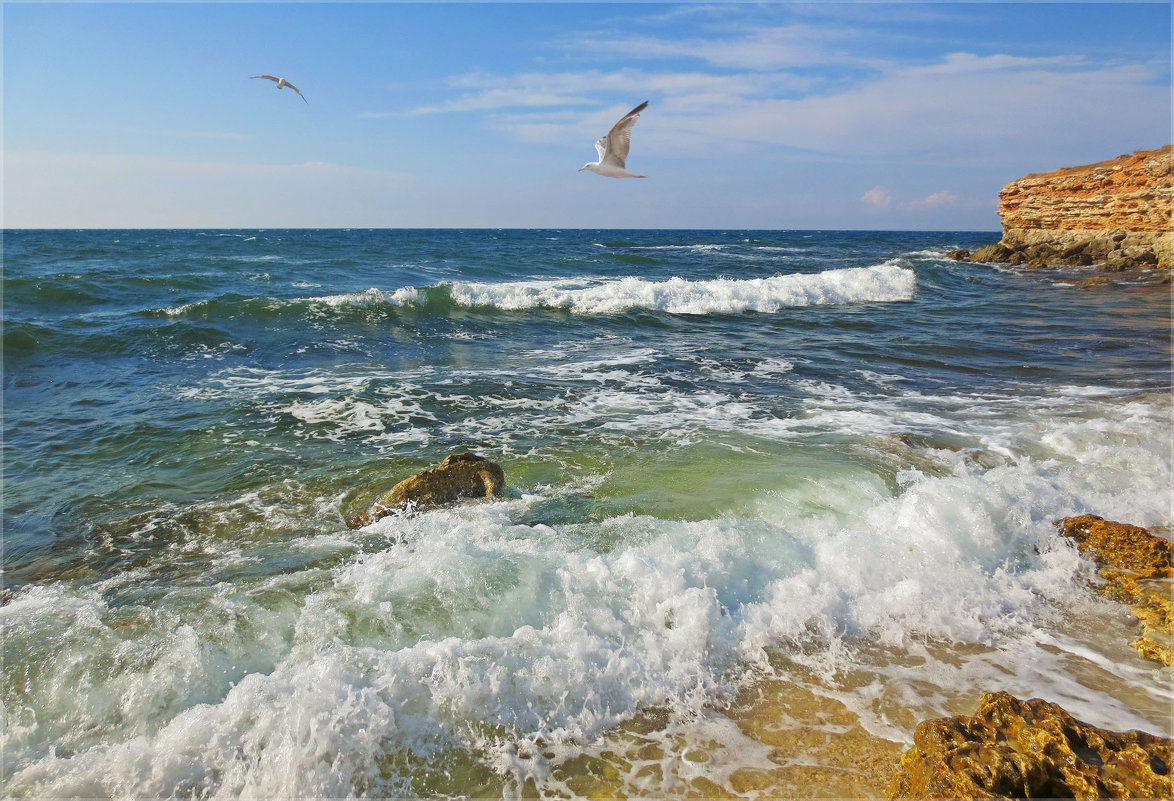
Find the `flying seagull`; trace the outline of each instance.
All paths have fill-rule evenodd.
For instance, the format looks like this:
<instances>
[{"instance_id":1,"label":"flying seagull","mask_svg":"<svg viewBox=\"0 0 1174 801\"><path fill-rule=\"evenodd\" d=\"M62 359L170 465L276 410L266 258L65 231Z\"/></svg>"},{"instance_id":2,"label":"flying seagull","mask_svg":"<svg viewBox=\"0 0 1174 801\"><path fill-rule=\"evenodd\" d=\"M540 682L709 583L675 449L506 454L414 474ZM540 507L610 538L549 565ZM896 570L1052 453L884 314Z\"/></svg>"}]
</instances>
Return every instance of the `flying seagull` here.
<instances>
[{"instance_id":1,"label":"flying seagull","mask_svg":"<svg viewBox=\"0 0 1174 801\"><path fill-rule=\"evenodd\" d=\"M603 176L618 178L641 178L647 176L635 174L626 170L625 163L630 149L631 130L638 119L640 112L647 107L649 101L645 101L629 112L615 124L606 136L599 139L595 145L599 157L598 161L585 164L579 171L588 170Z\"/></svg>"},{"instance_id":2,"label":"flying seagull","mask_svg":"<svg viewBox=\"0 0 1174 801\"><path fill-rule=\"evenodd\" d=\"M295 92L308 104L308 102L296 86L282 78L276 77L271 75L263 74L264 75L251 76L251 78L267 79L275 82L279 90L286 87L290 88Z\"/></svg>"}]
</instances>

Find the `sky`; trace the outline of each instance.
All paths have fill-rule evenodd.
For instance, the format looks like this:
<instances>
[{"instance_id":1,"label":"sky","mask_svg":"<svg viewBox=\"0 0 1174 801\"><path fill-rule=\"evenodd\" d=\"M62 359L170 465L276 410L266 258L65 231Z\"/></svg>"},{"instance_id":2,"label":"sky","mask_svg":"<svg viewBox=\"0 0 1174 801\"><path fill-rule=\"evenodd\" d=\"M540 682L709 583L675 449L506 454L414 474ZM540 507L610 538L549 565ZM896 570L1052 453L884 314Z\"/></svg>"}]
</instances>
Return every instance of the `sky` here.
<instances>
[{"instance_id":1,"label":"sky","mask_svg":"<svg viewBox=\"0 0 1174 801\"><path fill-rule=\"evenodd\" d=\"M1026 174L1099 161L1171 142L1171 5L1166 2L1122 3L585 3L575 2L475 3L3 3L3 226L9 228L189 228L370 227L850 229L996 231L998 189ZM594 144L629 108L650 100L633 131L628 167L647 179L611 179L577 169L596 158ZM262 73L286 77L307 100L269 81L249 78Z\"/></svg>"}]
</instances>

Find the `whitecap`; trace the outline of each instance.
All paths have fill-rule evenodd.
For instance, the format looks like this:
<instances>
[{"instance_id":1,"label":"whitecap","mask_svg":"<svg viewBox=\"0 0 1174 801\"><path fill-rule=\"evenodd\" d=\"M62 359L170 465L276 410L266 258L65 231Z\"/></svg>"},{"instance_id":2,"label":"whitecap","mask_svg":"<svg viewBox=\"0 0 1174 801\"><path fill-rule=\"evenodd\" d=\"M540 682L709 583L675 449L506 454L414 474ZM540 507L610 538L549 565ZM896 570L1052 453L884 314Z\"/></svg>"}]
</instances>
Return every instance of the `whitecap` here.
<instances>
[{"instance_id":1,"label":"whitecap","mask_svg":"<svg viewBox=\"0 0 1174 801\"><path fill-rule=\"evenodd\" d=\"M676 314L727 314L751 311L774 312L786 307L877 302L909 301L916 292L917 278L913 271L892 262L865 268L834 269L812 274L792 274L760 279L717 279L698 282L677 277L662 282L630 277L588 283L580 281L540 281L489 283L457 282L450 287L454 301L465 306L488 306L509 310L541 308L563 308L579 314L604 314L636 309L658 310Z\"/></svg>"},{"instance_id":2,"label":"whitecap","mask_svg":"<svg viewBox=\"0 0 1174 801\"><path fill-rule=\"evenodd\" d=\"M362 291L356 292L306 298L303 302L323 303L333 307L355 306L390 305L398 306L417 305L423 303L423 294L414 287L409 286L390 291L382 290L373 287Z\"/></svg>"}]
</instances>

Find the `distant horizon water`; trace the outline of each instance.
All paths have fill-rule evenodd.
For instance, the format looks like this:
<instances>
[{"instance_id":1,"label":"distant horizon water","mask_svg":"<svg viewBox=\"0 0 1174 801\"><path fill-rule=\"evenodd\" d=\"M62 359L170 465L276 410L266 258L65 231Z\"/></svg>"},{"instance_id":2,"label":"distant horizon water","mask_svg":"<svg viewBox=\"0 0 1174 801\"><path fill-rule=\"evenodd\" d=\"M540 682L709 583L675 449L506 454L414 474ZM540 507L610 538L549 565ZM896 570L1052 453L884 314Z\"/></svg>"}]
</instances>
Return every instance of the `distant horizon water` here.
<instances>
[{"instance_id":1,"label":"distant horizon water","mask_svg":"<svg viewBox=\"0 0 1174 801\"><path fill-rule=\"evenodd\" d=\"M945 252L987 244L998 231L243 228L239 229L4 229L3 582L2 784L4 797L558 797L883 795L885 775L922 719L971 712L984 690L1046 698L1093 725L1172 736L1169 681L1130 647L1125 608L1096 594L1094 567L1056 532L1054 520L1083 513L1169 531L1172 506L1170 292L1141 282L1082 288L1091 268L1039 271L952 261ZM507 488L503 499L391 516L354 531L344 521L396 482L466 449L500 463Z\"/></svg>"},{"instance_id":2,"label":"distant horizon water","mask_svg":"<svg viewBox=\"0 0 1174 801\"><path fill-rule=\"evenodd\" d=\"M985 230L979 229L961 232L949 230L921 229L850 228L795 228L743 229L735 227L721 226L706 228L658 228L654 227L622 228L577 227L473 226L374 227L370 226L243 226L221 227L128 226L124 227L32 227L0 228L0 231L183 231L191 232L206 231L394 231L598 231L682 231L712 232L753 230L775 233L830 233L841 232L864 233L888 233L1001 234L999 229Z\"/></svg>"}]
</instances>

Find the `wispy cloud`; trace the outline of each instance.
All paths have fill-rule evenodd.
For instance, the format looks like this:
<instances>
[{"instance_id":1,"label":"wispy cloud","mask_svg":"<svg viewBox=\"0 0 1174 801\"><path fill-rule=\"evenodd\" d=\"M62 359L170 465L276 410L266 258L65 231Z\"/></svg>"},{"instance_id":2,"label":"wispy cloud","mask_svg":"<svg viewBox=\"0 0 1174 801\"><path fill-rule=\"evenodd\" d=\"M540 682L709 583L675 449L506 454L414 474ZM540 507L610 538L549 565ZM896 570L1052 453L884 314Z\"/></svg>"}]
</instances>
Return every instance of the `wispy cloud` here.
<instances>
[{"instance_id":1,"label":"wispy cloud","mask_svg":"<svg viewBox=\"0 0 1174 801\"><path fill-rule=\"evenodd\" d=\"M664 155L745 154L747 144L876 159L952 159L959 163L984 162L992 152L1021 152L1025 158L1048 157L1059 146L1095 154L1105 138L1120 137L1126 121L1129 129L1162 138L1168 135L1170 99L1154 68L1145 64L1089 65L1078 57L1046 58L952 53L926 65L890 64L881 72L843 87L811 90L797 97L795 77L785 73L721 73L630 70L497 75L479 73L453 78L450 85L470 90L449 102L417 111L431 113L475 109L488 113L487 125L511 132L521 140L554 142L597 133L620 104L652 98L655 104L641 121L642 139L653 141ZM1138 136L1135 147L1161 145ZM1128 121L1118 112L1130 108Z\"/></svg>"},{"instance_id":2,"label":"wispy cloud","mask_svg":"<svg viewBox=\"0 0 1174 801\"><path fill-rule=\"evenodd\" d=\"M684 107L698 97L735 99L740 97L767 96L782 89L806 86L808 81L785 75L767 76L752 74L723 75L705 72L655 72L629 68L608 71L595 69L580 72L493 74L481 71L450 78L447 85L462 92L458 97L440 104L413 109L416 114L425 114L524 108L547 109L558 106L595 106L613 100L616 96L658 94Z\"/></svg>"},{"instance_id":3,"label":"wispy cloud","mask_svg":"<svg viewBox=\"0 0 1174 801\"><path fill-rule=\"evenodd\" d=\"M976 209L992 205L995 201L985 202L960 198L955 192L944 190L934 192L924 197L906 200L900 199L884 185L878 185L862 194L860 200L875 211L916 212L939 211L949 209Z\"/></svg>"},{"instance_id":4,"label":"wispy cloud","mask_svg":"<svg viewBox=\"0 0 1174 801\"><path fill-rule=\"evenodd\" d=\"M680 39L665 39L649 35L619 36L607 33L580 35L563 43L568 49L600 54L610 54L632 59L688 58L701 60L711 65L728 68L747 68L757 70L774 70L832 64L843 65L872 63L870 59L862 57L848 45L862 34L849 27L794 24L780 26L758 27L706 36L698 36Z\"/></svg>"}]
</instances>

